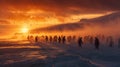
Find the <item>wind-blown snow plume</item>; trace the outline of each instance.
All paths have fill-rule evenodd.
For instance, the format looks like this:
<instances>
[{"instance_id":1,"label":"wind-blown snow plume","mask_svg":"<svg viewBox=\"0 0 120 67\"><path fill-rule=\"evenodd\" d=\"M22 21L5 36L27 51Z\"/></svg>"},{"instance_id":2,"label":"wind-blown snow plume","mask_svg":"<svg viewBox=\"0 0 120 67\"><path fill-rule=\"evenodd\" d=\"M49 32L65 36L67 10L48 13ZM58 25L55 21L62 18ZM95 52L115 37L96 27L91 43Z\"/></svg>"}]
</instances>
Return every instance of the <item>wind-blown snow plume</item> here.
<instances>
[{"instance_id":1,"label":"wind-blown snow plume","mask_svg":"<svg viewBox=\"0 0 120 67\"><path fill-rule=\"evenodd\" d=\"M56 25L43 28L38 28L31 31L31 33L47 32L49 33L50 32L66 32L67 31L72 32L76 32L85 33L92 34L97 33L101 34L114 35L112 34L117 35L119 35L120 34L119 30L120 32L119 27L120 29L119 25L120 27L120 12L116 12L114 13L100 17L91 19L83 19L80 21L75 23L71 23Z\"/></svg>"}]
</instances>

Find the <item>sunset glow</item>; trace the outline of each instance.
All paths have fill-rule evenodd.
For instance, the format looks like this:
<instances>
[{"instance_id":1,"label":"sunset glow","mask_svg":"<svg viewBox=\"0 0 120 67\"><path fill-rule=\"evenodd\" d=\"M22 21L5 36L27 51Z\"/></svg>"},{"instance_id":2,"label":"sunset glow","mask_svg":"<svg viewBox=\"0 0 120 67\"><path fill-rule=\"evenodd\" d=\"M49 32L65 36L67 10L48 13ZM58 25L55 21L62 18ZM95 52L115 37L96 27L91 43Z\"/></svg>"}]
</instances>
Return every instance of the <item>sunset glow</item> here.
<instances>
[{"instance_id":1,"label":"sunset glow","mask_svg":"<svg viewBox=\"0 0 120 67\"><path fill-rule=\"evenodd\" d=\"M21 29L21 33L28 33L29 31L27 27L25 27Z\"/></svg>"},{"instance_id":2,"label":"sunset glow","mask_svg":"<svg viewBox=\"0 0 120 67\"><path fill-rule=\"evenodd\" d=\"M106 2L108 1L103 2L100 0L94 0L94 2L93 2L89 0L68 0L70 1L64 0L30 0L0 0L0 35L5 36L7 35L12 36L16 33L26 33L30 32L30 31L35 29L36 31L41 33L41 31L39 30L42 30L43 31L42 33L44 33L44 31L48 31L53 31L53 28L54 27L54 30L57 31L61 30L61 29L65 31L65 30L67 31L75 27L71 25L69 29L66 29L64 28L67 27L69 27L68 25L72 23L82 23L79 21L83 20L82 21L89 19L91 19L107 15L120 10L116 10L120 8L115 6L115 5L118 5L119 7L119 2L112 4L113 2L114 1L109 1L109 3ZM60 28L55 27L54 26L55 25L60 25ZM48 30L49 26L53 26L50 30L49 28ZM65 24L67 25L65 26L64 25L62 26L61 24ZM45 27L48 27L43 30L42 29ZM117 8L115 10L114 6L115 7ZM111 4L113 5L111 6L109 6ZM89 26L84 26L87 27ZM96 26L95 24L94 26ZM39 28L43 28L41 29ZM78 29L77 27L76 29ZM6 30L8 31L5 31Z\"/></svg>"}]
</instances>

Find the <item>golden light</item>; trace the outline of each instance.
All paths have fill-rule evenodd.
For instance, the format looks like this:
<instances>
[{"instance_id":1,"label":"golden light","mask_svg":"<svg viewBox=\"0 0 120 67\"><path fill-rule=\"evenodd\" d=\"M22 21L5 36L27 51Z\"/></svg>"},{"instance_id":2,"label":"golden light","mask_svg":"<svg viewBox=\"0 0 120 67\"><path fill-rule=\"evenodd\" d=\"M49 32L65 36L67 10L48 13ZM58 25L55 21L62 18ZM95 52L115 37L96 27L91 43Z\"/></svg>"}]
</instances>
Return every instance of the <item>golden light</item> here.
<instances>
[{"instance_id":1,"label":"golden light","mask_svg":"<svg viewBox=\"0 0 120 67\"><path fill-rule=\"evenodd\" d=\"M30 30L26 27L24 27L21 29L21 33L28 33L29 31Z\"/></svg>"}]
</instances>

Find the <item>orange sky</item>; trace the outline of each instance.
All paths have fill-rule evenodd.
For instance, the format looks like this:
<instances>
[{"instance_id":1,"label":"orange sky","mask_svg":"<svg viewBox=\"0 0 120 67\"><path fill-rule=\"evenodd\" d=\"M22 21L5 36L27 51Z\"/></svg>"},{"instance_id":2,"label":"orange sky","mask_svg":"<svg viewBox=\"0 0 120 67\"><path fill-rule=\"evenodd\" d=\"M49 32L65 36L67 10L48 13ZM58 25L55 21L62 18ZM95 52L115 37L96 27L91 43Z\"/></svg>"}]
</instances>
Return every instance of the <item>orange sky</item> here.
<instances>
[{"instance_id":1,"label":"orange sky","mask_svg":"<svg viewBox=\"0 0 120 67\"><path fill-rule=\"evenodd\" d=\"M92 0L94 1L88 0L0 0L0 35L6 36L7 35L11 35L15 33L19 33L22 28L26 26L27 28L32 29L40 27L43 27L52 25L68 23L73 23L79 21L81 20L79 19L88 18L86 19L98 17L104 15L109 14L110 12L119 10L118 6L120 5L117 0L111 0L107 1L101 0Z\"/></svg>"}]
</instances>

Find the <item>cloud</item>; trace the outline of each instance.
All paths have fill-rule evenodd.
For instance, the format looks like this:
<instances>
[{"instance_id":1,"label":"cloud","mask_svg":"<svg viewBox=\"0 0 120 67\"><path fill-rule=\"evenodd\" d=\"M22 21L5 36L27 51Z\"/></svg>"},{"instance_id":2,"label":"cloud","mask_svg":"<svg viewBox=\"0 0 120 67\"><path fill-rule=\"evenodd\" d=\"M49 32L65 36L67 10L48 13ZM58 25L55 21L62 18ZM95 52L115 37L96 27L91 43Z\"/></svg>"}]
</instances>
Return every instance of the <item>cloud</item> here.
<instances>
[{"instance_id":1,"label":"cloud","mask_svg":"<svg viewBox=\"0 0 120 67\"><path fill-rule=\"evenodd\" d=\"M61 24L67 22L71 22L76 21L76 22L80 19L79 16L83 16L85 13L85 15L92 14L105 14L109 12L118 11L120 10L120 0L0 0L0 25L7 24L8 24L7 26L9 27L10 25L15 23L15 25L23 24L26 23L32 27L30 28L36 28L34 27L42 26L52 24L50 25ZM54 30L52 29L57 28L62 31L66 28L66 30L70 30L68 29L75 30L77 28L84 28L84 24L79 25L76 23L72 23L70 24L60 25L53 27L49 28L50 30ZM0 29L3 30L8 29L8 28L4 28ZM77 14L77 21L76 18L74 18ZM11 31L9 32L13 32L15 31ZM68 26L67 29L66 26L67 26ZM64 29L61 29L63 28L64 26ZM72 25L73 27L70 26ZM72 19L71 17L72 15Z\"/></svg>"},{"instance_id":2,"label":"cloud","mask_svg":"<svg viewBox=\"0 0 120 67\"><path fill-rule=\"evenodd\" d=\"M97 13L101 13L109 11L116 11L120 10L119 5L120 7L120 1L118 0L0 0L0 7L1 5L0 9L16 10L27 11L33 9L38 9L42 10L46 12L51 12L56 15L63 16L68 16L72 14L79 14L94 13L92 14Z\"/></svg>"},{"instance_id":3,"label":"cloud","mask_svg":"<svg viewBox=\"0 0 120 67\"><path fill-rule=\"evenodd\" d=\"M71 22L75 19L71 18L72 15L78 15L83 16L83 14L97 14L102 13L100 14L114 11L118 11L120 10L119 6L120 8L120 1L118 0L0 0L0 18L3 20L10 20L11 22L15 22L19 21L21 22L26 21L27 23L31 23L28 21L33 20L33 22L45 23L47 22L51 23L56 22ZM54 17L54 21L50 19L53 19Z\"/></svg>"},{"instance_id":4,"label":"cloud","mask_svg":"<svg viewBox=\"0 0 120 67\"><path fill-rule=\"evenodd\" d=\"M7 7L11 7L12 9L16 8L14 9L29 9L34 8L32 9L37 8L38 8L50 11L50 10L53 11L59 12L60 11L64 12L65 11L70 10L80 10L81 8L81 11L84 10L82 11L87 10L93 10L91 9L95 10L93 9L98 10L102 9L105 10L119 10L120 2L119 0L68 0L70 1L66 0L1 0L0 4L7 8ZM84 12L88 12L90 11L86 11ZM66 9L64 11L63 10L63 9Z\"/></svg>"},{"instance_id":5,"label":"cloud","mask_svg":"<svg viewBox=\"0 0 120 67\"><path fill-rule=\"evenodd\" d=\"M8 25L6 24L10 24L10 22L5 20L0 20L0 25L4 24Z\"/></svg>"},{"instance_id":6,"label":"cloud","mask_svg":"<svg viewBox=\"0 0 120 67\"><path fill-rule=\"evenodd\" d=\"M0 33L1 37L4 36L9 36L10 34L10 36L14 34L15 33L21 31L19 30L20 26L18 25L13 25L9 24L11 25L7 24L0 24Z\"/></svg>"}]
</instances>

